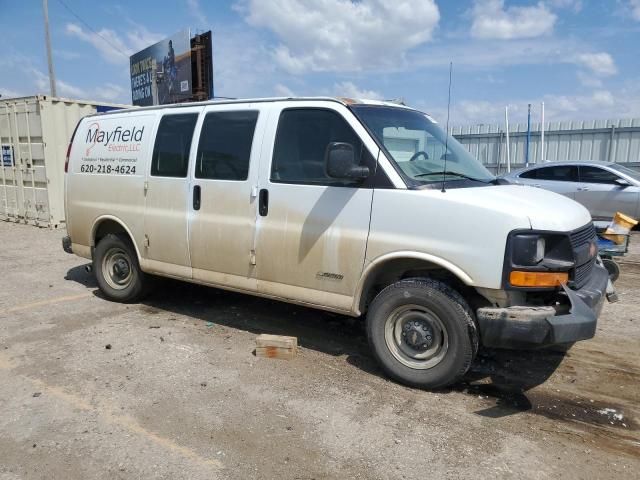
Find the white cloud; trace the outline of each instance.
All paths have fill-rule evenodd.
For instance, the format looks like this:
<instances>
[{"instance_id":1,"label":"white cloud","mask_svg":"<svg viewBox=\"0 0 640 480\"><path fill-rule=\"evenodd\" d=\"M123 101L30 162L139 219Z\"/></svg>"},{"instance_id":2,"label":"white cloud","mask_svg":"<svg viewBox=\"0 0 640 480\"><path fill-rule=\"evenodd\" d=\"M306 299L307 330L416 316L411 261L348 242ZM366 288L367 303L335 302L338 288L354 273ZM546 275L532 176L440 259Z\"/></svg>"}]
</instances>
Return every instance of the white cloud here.
<instances>
[{"instance_id":1,"label":"white cloud","mask_svg":"<svg viewBox=\"0 0 640 480\"><path fill-rule=\"evenodd\" d=\"M640 0L629 0L629 6L631 10L632 16L634 19L640 21Z\"/></svg>"},{"instance_id":2,"label":"white cloud","mask_svg":"<svg viewBox=\"0 0 640 480\"><path fill-rule=\"evenodd\" d=\"M0 58L0 70L9 69L23 81L25 91L17 91L0 87L0 92L4 97L15 96L24 96L38 94L50 95L50 87L49 76L34 62L33 58L19 54ZM102 100L115 103L130 103L130 93L128 89L128 81L124 81L122 86L108 82L100 86L80 86L73 84L58 76L56 80L56 96L80 100Z\"/></svg>"},{"instance_id":3,"label":"white cloud","mask_svg":"<svg viewBox=\"0 0 640 480\"><path fill-rule=\"evenodd\" d=\"M128 61L127 57L134 52L113 30L107 29L103 29L96 33L84 31L78 24L68 23L65 30L68 35L76 37L94 46L100 53L103 58L110 63L115 64L121 64Z\"/></svg>"},{"instance_id":4,"label":"white cloud","mask_svg":"<svg viewBox=\"0 0 640 480\"><path fill-rule=\"evenodd\" d=\"M152 32L145 27L134 22L129 22L132 26L126 35L131 49L134 53L144 49L162 40L166 36L161 34Z\"/></svg>"},{"instance_id":5,"label":"white cloud","mask_svg":"<svg viewBox=\"0 0 640 480\"><path fill-rule=\"evenodd\" d=\"M189 12L198 23L201 26L207 26L209 23L207 17L203 12L199 0L186 0L187 6Z\"/></svg>"},{"instance_id":6,"label":"white cloud","mask_svg":"<svg viewBox=\"0 0 640 480\"><path fill-rule=\"evenodd\" d=\"M124 39L114 31L110 29L102 29L96 33L92 32L86 31L79 25L72 23L68 23L65 29L67 35L74 36L92 45L95 49L99 51L103 59L110 63L117 65L128 64L130 55L151 45L157 42L163 38L161 35L150 32L144 27L136 24L126 35L126 39Z\"/></svg>"},{"instance_id":7,"label":"white cloud","mask_svg":"<svg viewBox=\"0 0 640 480\"><path fill-rule=\"evenodd\" d=\"M582 71L577 71L577 77L579 81L583 86L593 88L601 88L603 84L602 80L593 75L587 73Z\"/></svg>"},{"instance_id":8,"label":"white cloud","mask_svg":"<svg viewBox=\"0 0 640 480\"><path fill-rule=\"evenodd\" d=\"M88 99L92 96L84 89L69 83L61 79L57 78L56 81L56 92L57 96L78 99ZM36 87L39 93L50 93L50 85L49 76L38 69L34 67L27 67L25 70L32 75Z\"/></svg>"},{"instance_id":9,"label":"white cloud","mask_svg":"<svg viewBox=\"0 0 640 480\"><path fill-rule=\"evenodd\" d=\"M217 29L214 41L214 87L216 96L237 97L265 97L265 82L268 78L268 84L283 83L274 73L275 65L269 54L256 33L244 28L243 29L226 27Z\"/></svg>"},{"instance_id":10,"label":"white cloud","mask_svg":"<svg viewBox=\"0 0 640 480\"><path fill-rule=\"evenodd\" d=\"M475 0L471 13L473 20L471 28L472 37L487 39L501 39L532 38L552 33L557 17L543 2L530 6L515 6L505 7L505 0Z\"/></svg>"},{"instance_id":11,"label":"white cloud","mask_svg":"<svg viewBox=\"0 0 640 480\"><path fill-rule=\"evenodd\" d=\"M594 74L602 76L609 76L617 74L617 68L611 55L605 52L600 52L598 53L587 53L578 55L575 60L577 64L587 68Z\"/></svg>"},{"instance_id":12,"label":"white cloud","mask_svg":"<svg viewBox=\"0 0 640 480\"><path fill-rule=\"evenodd\" d=\"M406 52L430 40L440 18L438 7L433 0L412 1L408 0L364 0L355 2L350 0L274 0L270 1L250 0L241 0L233 7L242 14L251 26L268 28L281 40L273 52L273 59L286 71L296 74L312 71L358 71L400 64Z\"/></svg>"},{"instance_id":13,"label":"white cloud","mask_svg":"<svg viewBox=\"0 0 640 480\"><path fill-rule=\"evenodd\" d=\"M288 87L282 84L276 84L274 88L275 95L281 97L294 97L296 96L294 92Z\"/></svg>"},{"instance_id":14,"label":"white cloud","mask_svg":"<svg viewBox=\"0 0 640 480\"><path fill-rule=\"evenodd\" d=\"M83 56L79 53L74 51L54 49L53 52L54 59L61 58L61 59L70 61L71 60L75 60L82 57Z\"/></svg>"},{"instance_id":15,"label":"white cloud","mask_svg":"<svg viewBox=\"0 0 640 480\"><path fill-rule=\"evenodd\" d=\"M0 87L0 95L3 99L10 98L21 97L26 95L18 91L3 87Z\"/></svg>"},{"instance_id":16,"label":"white cloud","mask_svg":"<svg viewBox=\"0 0 640 480\"><path fill-rule=\"evenodd\" d=\"M452 105L451 119L454 125L500 124L504 123L504 108L508 103L510 123L526 123L527 107L528 102L532 104L532 121L538 122L540 115L540 102L545 101L545 121L582 120L588 120L620 118L635 118L640 107L640 89L623 89L614 95L611 91L603 89L597 89L588 94L580 95L547 95L534 99L513 99L503 102L494 102L470 100L463 100ZM446 111L442 109L435 109L430 112L438 119L445 119Z\"/></svg>"},{"instance_id":17,"label":"white cloud","mask_svg":"<svg viewBox=\"0 0 640 480\"><path fill-rule=\"evenodd\" d=\"M124 88L118 85L111 83L106 83L105 85L95 88L95 92L97 97L104 100L111 102L122 102L124 97L129 95L129 91L125 92ZM127 99L127 104L129 101Z\"/></svg>"},{"instance_id":18,"label":"white cloud","mask_svg":"<svg viewBox=\"0 0 640 480\"><path fill-rule=\"evenodd\" d=\"M577 13L581 11L583 7L583 3L582 0L549 0L550 5L556 8L563 8L570 9Z\"/></svg>"},{"instance_id":19,"label":"white cloud","mask_svg":"<svg viewBox=\"0 0 640 480\"><path fill-rule=\"evenodd\" d=\"M334 91L336 96L358 99L378 100L382 100L383 96L379 92L372 90L361 89L353 83L349 81L345 81L338 83L334 84Z\"/></svg>"}]
</instances>

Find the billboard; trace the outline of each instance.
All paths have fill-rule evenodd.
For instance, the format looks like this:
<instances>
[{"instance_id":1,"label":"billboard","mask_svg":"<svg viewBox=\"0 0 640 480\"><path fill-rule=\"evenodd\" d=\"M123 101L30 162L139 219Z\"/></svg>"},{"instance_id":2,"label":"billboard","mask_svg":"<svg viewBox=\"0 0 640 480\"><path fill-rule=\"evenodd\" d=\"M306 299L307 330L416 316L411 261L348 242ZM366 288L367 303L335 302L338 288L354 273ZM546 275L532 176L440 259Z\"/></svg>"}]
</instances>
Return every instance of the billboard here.
<instances>
[{"instance_id":1,"label":"billboard","mask_svg":"<svg viewBox=\"0 0 640 480\"><path fill-rule=\"evenodd\" d=\"M192 95L191 46L190 33L188 29L173 35L135 54L130 57L130 70L132 93L132 103L137 106L146 106L173 103L189 100Z\"/></svg>"}]
</instances>

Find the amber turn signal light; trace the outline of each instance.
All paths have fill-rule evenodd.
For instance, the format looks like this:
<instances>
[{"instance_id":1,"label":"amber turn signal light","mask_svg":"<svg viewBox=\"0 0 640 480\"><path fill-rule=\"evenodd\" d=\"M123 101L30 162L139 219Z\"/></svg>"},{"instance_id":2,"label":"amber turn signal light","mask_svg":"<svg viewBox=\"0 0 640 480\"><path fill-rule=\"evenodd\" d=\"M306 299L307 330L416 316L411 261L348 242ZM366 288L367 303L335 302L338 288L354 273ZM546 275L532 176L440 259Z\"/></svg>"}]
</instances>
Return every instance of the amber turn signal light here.
<instances>
[{"instance_id":1,"label":"amber turn signal light","mask_svg":"<svg viewBox=\"0 0 640 480\"><path fill-rule=\"evenodd\" d=\"M512 271L509 278L510 284L517 287L554 287L568 283L568 272L534 272Z\"/></svg>"}]
</instances>

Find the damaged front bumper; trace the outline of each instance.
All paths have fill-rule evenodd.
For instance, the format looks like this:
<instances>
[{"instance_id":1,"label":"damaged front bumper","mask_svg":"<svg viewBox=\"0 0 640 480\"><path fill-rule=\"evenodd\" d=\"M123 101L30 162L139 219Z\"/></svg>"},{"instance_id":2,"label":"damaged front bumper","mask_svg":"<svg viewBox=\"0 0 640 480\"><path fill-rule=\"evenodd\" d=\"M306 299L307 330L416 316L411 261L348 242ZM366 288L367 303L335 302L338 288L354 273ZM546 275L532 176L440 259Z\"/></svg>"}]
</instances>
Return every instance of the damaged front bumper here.
<instances>
[{"instance_id":1,"label":"damaged front bumper","mask_svg":"<svg viewBox=\"0 0 640 480\"><path fill-rule=\"evenodd\" d=\"M516 306L501 308L494 307L478 308L477 313L482 345L487 347L506 348L536 348L569 343L592 338L596 330L597 320L606 297L613 301L615 296L607 270L599 264L595 264L589 282L578 290L572 290L563 285L564 291L570 303L569 311L565 314L559 314L553 306L532 307L528 306Z\"/></svg>"}]
</instances>

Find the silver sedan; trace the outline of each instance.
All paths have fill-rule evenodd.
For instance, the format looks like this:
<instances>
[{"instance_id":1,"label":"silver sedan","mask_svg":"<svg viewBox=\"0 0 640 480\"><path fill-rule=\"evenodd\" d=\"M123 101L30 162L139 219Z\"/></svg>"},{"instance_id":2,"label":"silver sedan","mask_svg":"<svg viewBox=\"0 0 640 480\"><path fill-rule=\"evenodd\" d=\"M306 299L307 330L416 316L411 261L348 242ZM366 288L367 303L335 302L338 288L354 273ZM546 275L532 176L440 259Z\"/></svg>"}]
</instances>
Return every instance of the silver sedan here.
<instances>
[{"instance_id":1,"label":"silver sedan","mask_svg":"<svg viewBox=\"0 0 640 480\"><path fill-rule=\"evenodd\" d=\"M612 162L578 161L571 162L550 162L539 164L504 175L503 179L510 183L533 186L549 190L567 196L584 205L590 212L595 223L601 227L609 222L615 213L619 211L636 219L640 217L640 173Z\"/></svg>"}]
</instances>

